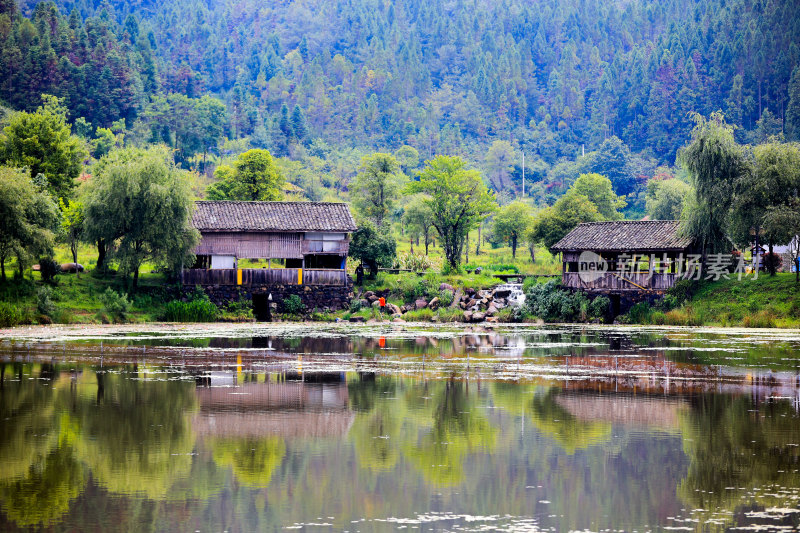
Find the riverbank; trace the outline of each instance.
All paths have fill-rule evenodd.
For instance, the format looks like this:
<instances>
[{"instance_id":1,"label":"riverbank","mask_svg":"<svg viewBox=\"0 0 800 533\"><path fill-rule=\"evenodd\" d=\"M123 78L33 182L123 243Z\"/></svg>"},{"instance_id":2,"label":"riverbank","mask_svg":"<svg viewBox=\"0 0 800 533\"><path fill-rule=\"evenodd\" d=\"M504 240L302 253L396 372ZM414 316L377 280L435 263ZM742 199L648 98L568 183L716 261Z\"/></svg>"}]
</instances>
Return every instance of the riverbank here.
<instances>
[{"instance_id":1,"label":"riverbank","mask_svg":"<svg viewBox=\"0 0 800 533\"><path fill-rule=\"evenodd\" d=\"M348 309L334 311L297 307L289 309L276 306L274 320L321 322L350 321L390 321L456 323L489 321L494 322L541 323L543 318L548 322L613 322L647 325L706 326L758 328L800 328L800 286L791 272L753 278L683 283L669 291L663 300L653 305L640 304L619 317L605 316L580 297L569 303L575 311L570 317L539 316L528 306L520 308L511 305L508 290L497 291L504 281L485 272L447 276L431 273L422 276L412 273L391 274L383 272L354 290L352 303ZM253 322L252 304L248 301L236 302L223 309L215 308L199 296L197 301L182 301L177 285L167 283L162 274L150 273L141 275L139 291L128 297L121 281L114 277L97 277L88 272L80 275L66 274L58 276L56 283L48 285L39 279L11 280L0 284L0 327L31 324L74 324L185 322ZM526 292L552 278L528 278L525 284ZM386 306L379 306L382 297Z\"/></svg>"}]
</instances>

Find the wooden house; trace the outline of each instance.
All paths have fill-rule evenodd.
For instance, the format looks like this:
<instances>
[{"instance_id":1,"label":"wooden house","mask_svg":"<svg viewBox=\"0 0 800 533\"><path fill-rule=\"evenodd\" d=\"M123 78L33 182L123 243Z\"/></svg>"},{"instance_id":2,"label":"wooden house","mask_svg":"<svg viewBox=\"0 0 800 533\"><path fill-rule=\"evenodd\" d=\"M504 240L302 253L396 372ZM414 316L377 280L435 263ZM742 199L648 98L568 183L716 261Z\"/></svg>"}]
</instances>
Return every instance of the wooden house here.
<instances>
[{"instance_id":1,"label":"wooden house","mask_svg":"<svg viewBox=\"0 0 800 533\"><path fill-rule=\"evenodd\" d=\"M679 277L693 268L690 255L694 252L691 239L679 234L679 221L671 220L617 221L582 223L552 247L552 251L562 253L562 285L569 288L611 293L619 293L629 291L648 292L665 290L673 286Z\"/></svg>"},{"instance_id":2,"label":"wooden house","mask_svg":"<svg viewBox=\"0 0 800 533\"><path fill-rule=\"evenodd\" d=\"M349 246L349 233L355 231L356 225L348 206L343 203L311 202L271 202L197 201L192 224L201 233L201 240L195 250L196 264L182 272L182 282L186 285L347 285L346 262ZM262 268L240 268L241 259L265 260Z\"/></svg>"}]
</instances>

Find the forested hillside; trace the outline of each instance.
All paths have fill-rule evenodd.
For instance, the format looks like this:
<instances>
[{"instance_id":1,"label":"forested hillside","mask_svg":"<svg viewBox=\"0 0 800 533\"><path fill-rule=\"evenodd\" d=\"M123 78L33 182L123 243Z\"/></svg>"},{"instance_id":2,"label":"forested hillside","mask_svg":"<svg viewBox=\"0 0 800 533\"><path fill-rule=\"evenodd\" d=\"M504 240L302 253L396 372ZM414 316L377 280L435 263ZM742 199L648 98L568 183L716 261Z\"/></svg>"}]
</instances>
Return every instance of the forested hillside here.
<instances>
[{"instance_id":1,"label":"forested hillside","mask_svg":"<svg viewBox=\"0 0 800 533\"><path fill-rule=\"evenodd\" d=\"M689 139L692 111L705 115L722 109L741 142L756 142L785 131L789 139L800 137L800 73L792 95L789 79L800 63L800 3L764 0L555 1L404 0L389 2L366 0L261 2L252 0L190 1L60 0L54 3L0 1L0 98L13 108L31 110L39 106L41 92L65 97L71 121L84 117L89 131L108 126L131 137L167 141L185 161L197 154L215 153L223 138L248 138L251 146L268 148L276 155L296 155L292 148L313 145L312 154L325 158L339 149L389 149L411 145L426 159L437 154L458 154L484 167L495 190L520 189L519 150L525 149L529 180L546 182L547 191L564 191L570 179L559 175L559 158L572 160L615 136L628 146L609 145L641 156L630 172L643 180L653 175L658 164L674 164L676 152ZM205 94L224 101L224 110L210 99L199 104ZM486 151L497 140L509 141L490 154ZM631 192L615 181L617 192Z\"/></svg>"}]
</instances>

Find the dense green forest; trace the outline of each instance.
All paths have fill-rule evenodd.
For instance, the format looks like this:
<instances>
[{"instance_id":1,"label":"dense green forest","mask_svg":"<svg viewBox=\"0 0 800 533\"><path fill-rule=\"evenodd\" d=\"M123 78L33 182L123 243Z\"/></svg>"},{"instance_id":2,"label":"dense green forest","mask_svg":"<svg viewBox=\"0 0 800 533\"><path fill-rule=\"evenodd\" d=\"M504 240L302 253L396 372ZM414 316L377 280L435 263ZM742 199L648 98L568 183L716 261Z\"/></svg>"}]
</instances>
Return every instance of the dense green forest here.
<instances>
[{"instance_id":1,"label":"dense green forest","mask_svg":"<svg viewBox=\"0 0 800 533\"><path fill-rule=\"evenodd\" d=\"M199 169L209 157L243 149L224 140L248 138L248 145L297 160L318 173L325 164L329 185L353 176L360 156L376 149L391 151L408 144L425 160L438 154L459 155L481 167L493 189L510 197L521 189L521 150L526 152L527 194L551 203L578 175L563 166L594 150L629 152L622 183L612 178L617 193L628 194L654 175L659 165L673 165L678 149L688 141L692 125L690 114L722 110L740 142L761 142L773 134L800 137L800 5L789 1L749 0L598 2L581 0L530 2L518 1L360 1L264 3L246 0L134 2L85 0L48 2L1 0L0 5L0 98L13 109L34 110L43 92L63 97L77 130L93 137L98 126L126 136L128 141L167 141L185 165L194 157Z\"/></svg>"}]
</instances>

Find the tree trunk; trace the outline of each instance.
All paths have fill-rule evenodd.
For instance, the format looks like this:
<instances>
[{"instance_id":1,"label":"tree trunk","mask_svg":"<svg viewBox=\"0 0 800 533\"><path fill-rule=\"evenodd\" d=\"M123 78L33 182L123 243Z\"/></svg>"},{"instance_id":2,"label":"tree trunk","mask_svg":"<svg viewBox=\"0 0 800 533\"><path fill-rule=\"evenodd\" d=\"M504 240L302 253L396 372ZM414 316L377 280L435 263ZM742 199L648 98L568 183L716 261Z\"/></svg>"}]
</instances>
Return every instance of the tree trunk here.
<instances>
[{"instance_id":1,"label":"tree trunk","mask_svg":"<svg viewBox=\"0 0 800 533\"><path fill-rule=\"evenodd\" d=\"M476 247L475 255L478 256L480 255L481 238L481 230L482 228L479 224L478 231L478 237Z\"/></svg>"},{"instance_id":2,"label":"tree trunk","mask_svg":"<svg viewBox=\"0 0 800 533\"><path fill-rule=\"evenodd\" d=\"M771 276L775 276L776 274L776 270L777 264L776 266L773 254L773 244L771 241L768 246L769 252L769 272Z\"/></svg>"},{"instance_id":3,"label":"tree trunk","mask_svg":"<svg viewBox=\"0 0 800 533\"><path fill-rule=\"evenodd\" d=\"M138 285L139 271L139 267L137 266L134 271L133 276L132 288L131 292L134 293L137 291Z\"/></svg>"},{"instance_id":4,"label":"tree trunk","mask_svg":"<svg viewBox=\"0 0 800 533\"><path fill-rule=\"evenodd\" d=\"M410 237L409 242L410 240L410 252L413 256L414 252L414 241L413 237Z\"/></svg>"},{"instance_id":5,"label":"tree trunk","mask_svg":"<svg viewBox=\"0 0 800 533\"><path fill-rule=\"evenodd\" d=\"M529 246L529 251L532 263L535 263L535 245L532 243L530 243Z\"/></svg>"},{"instance_id":6,"label":"tree trunk","mask_svg":"<svg viewBox=\"0 0 800 533\"><path fill-rule=\"evenodd\" d=\"M425 254L427 256L428 256L429 250L429 243L430 241L427 229L424 234Z\"/></svg>"},{"instance_id":7,"label":"tree trunk","mask_svg":"<svg viewBox=\"0 0 800 533\"><path fill-rule=\"evenodd\" d=\"M469 264L469 233L468 231L466 237L465 256L465 264Z\"/></svg>"},{"instance_id":8,"label":"tree trunk","mask_svg":"<svg viewBox=\"0 0 800 533\"><path fill-rule=\"evenodd\" d=\"M512 235L511 241L512 253L512 259L515 260L516 251L517 245L517 237L516 235Z\"/></svg>"},{"instance_id":9,"label":"tree trunk","mask_svg":"<svg viewBox=\"0 0 800 533\"><path fill-rule=\"evenodd\" d=\"M8 280L7 279L5 268L5 257L0 257L0 270L2 273L2 279L4 282Z\"/></svg>"},{"instance_id":10,"label":"tree trunk","mask_svg":"<svg viewBox=\"0 0 800 533\"><path fill-rule=\"evenodd\" d=\"M101 269L105 266L106 251L106 247L104 239L99 239L97 242L98 254L98 258L96 266L97 269Z\"/></svg>"}]
</instances>

